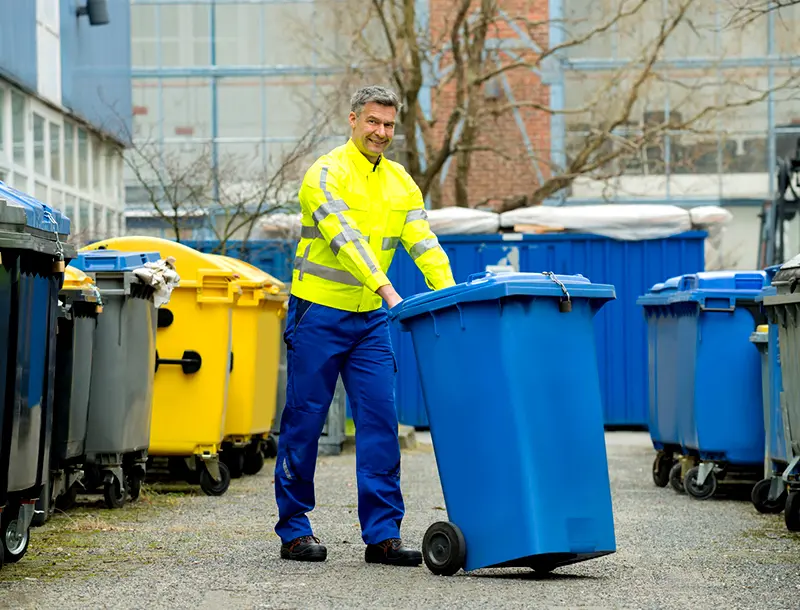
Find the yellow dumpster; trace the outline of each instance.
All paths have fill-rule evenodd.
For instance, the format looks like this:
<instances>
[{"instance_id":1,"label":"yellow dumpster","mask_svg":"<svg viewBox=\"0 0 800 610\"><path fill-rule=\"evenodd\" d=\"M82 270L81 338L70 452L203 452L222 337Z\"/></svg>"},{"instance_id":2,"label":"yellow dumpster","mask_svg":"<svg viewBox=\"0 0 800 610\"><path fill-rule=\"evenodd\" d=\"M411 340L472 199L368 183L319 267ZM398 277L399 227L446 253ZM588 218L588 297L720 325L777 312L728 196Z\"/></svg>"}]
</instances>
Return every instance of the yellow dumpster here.
<instances>
[{"instance_id":1,"label":"yellow dumpster","mask_svg":"<svg viewBox=\"0 0 800 610\"><path fill-rule=\"evenodd\" d=\"M210 256L178 243L158 238L129 236L105 240L89 245L86 249L104 248L125 251L159 251L162 257L174 257L176 270L180 277L180 283L173 291L169 303L159 309L156 342L156 367L149 455L155 457L167 457L171 473L193 483L199 482L205 494L219 496L227 491L231 477L227 466L219 460L224 431L230 379L232 311L241 293L241 289L231 268Z\"/></svg>"},{"instance_id":2,"label":"yellow dumpster","mask_svg":"<svg viewBox=\"0 0 800 610\"><path fill-rule=\"evenodd\" d=\"M265 457L274 457L277 452L277 443L270 433L276 410L276 405L281 334L281 320L285 314L284 305L289 297L282 282L246 262L226 256L210 255L233 271L243 291L233 312L233 329L232 344L233 364L230 379L222 458L234 478L258 473L263 466Z\"/></svg>"}]
</instances>

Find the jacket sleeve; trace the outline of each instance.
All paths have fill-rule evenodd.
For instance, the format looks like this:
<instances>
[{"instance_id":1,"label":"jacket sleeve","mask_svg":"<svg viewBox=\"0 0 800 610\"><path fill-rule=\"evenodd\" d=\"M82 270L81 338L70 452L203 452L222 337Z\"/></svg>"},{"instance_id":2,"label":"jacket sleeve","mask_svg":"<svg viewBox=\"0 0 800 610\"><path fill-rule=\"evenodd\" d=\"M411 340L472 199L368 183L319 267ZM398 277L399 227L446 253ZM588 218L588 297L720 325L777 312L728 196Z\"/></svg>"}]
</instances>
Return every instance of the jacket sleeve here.
<instances>
[{"instance_id":1,"label":"jacket sleeve","mask_svg":"<svg viewBox=\"0 0 800 610\"><path fill-rule=\"evenodd\" d=\"M307 172L300 190L300 200L303 213L311 217L321 236L330 247L340 264L362 284L374 292L389 282L370 247L349 211L347 204L341 196L340 189L343 182L343 170L334 162L314 166Z\"/></svg>"},{"instance_id":2,"label":"jacket sleeve","mask_svg":"<svg viewBox=\"0 0 800 610\"><path fill-rule=\"evenodd\" d=\"M440 245L428 222L421 191L410 176L406 179L409 184L409 191L410 209L407 214L405 224L400 238L403 245L420 270L424 274L428 287L435 291L455 284L448 256Z\"/></svg>"}]
</instances>

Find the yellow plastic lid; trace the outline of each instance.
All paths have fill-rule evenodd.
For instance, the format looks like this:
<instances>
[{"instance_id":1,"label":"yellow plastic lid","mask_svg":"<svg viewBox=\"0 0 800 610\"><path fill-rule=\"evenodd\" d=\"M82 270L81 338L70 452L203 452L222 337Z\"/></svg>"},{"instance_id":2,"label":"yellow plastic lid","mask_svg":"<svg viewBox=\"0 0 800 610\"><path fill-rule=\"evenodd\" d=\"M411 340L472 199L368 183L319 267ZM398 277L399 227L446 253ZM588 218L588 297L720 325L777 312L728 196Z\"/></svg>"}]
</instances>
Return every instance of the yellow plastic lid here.
<instances>
[{"instance_id":1,"label":"yellow plastic lid","mask_svg":"<svg viewBox=\"0 0 800 610\"><path fill-rule=\"evenodd\" d=\"M64 271L65 275L62 290L80 290L92 286L93 282L91 278L82 271L72 266L67 266Z\"/></svg>"},{"instance_id":2,"label":"yellow plastic lid","mask_svg":"<svg viewBox=\"0 0 800 610\"><path fill-rule=\"evenodd\" d=\"M767 333L769 329L768 325L764 324L760 325L758 325L756 331L762 333Z\"/></svg>"},{"instance_id":3,"label":"yellow plastic lid","mask_svg":"<svg viewBox=\"0 0 800 610\"><path fill-rule=\"evenodd\" d=\"M286 284L276 278L251 264L236 258L220 255L220 258L227 262L231 267L239 272L241 276L251 280L260 282L266 291L271 294L276 294L286 289Z\"/></svg>"}]
</instances>

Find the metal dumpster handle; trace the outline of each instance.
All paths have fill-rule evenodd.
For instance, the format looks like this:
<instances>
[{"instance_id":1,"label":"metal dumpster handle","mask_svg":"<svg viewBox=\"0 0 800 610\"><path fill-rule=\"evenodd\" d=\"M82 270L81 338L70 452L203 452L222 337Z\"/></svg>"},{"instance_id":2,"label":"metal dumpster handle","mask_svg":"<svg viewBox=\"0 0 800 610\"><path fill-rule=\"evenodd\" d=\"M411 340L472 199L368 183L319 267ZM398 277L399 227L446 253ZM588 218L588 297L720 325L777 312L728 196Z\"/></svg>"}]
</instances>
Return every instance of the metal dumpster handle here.
<instances>
[{"instance_id":1,"label":"metal dumpster handle","mask_svg":"<svg viewBox=\"0 0 800 610\"><path fill-rule=\"evenodd\" d=\"M193 374L199 371L202 365L202 359L199 353L191 350L185 350L181 359L163 359L159 357L158 352L156 352L156 363L155 370L157 371L160 365L181 365L184 374Z\"/></svg>"}]
</instances>

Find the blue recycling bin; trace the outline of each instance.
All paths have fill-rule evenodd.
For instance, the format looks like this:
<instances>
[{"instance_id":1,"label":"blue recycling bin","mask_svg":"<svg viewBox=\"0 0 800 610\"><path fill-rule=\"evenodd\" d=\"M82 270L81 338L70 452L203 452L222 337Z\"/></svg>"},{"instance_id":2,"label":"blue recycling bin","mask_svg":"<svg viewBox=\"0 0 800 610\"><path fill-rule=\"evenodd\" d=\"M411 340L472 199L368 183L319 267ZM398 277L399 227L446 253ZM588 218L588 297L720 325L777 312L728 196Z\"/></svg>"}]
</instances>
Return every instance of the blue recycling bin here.
<instances>
[{"instance_id":1,"label":"blue recycling bin","mask_svg":"<svg viewBox=\"0 0 800 610\"><path fill-rule=\"evenodd\" d=\"M70 220L45 204L0 182L0 394L5 398L0 404L0 567L4 562L18 562L26 554L30 539L30 528L36 500L41 496L47 481L52 415L55 361L56 318L59 289L63 281L64 264L74 256L74 248L66 243L70 230Z\"/></svg>"},{"instance_id":2,"label":"blue recycling bin","mask_svg":"<svg viewBox=\"0 0 800 610\"><path fill-rule=\"evenodd\" d=\"M657 453L652 466L653 481L659 487L664 487L668 484L671 470L676 462L675 455L680 453L679 411L674 407L685 398L678 396L685 392L685 386L677 377L679 369L678 327L679 319L669 301L677 291L681 275L653 285L648 292L637 299L637 304L641 305L647 325L648 363L648 428L653 446Z\"/></svg>"},{"instance_id":3,"label":"blue recycling bin","mask_svg":"<svg viewBox=\"0 0 800 610\"><path fill-rule=\"evenodd\" d=\"M436 523L427 530L422 544L425 564L433 573L446 575L488 567L531 567L539 572L609 554L616 550L593 319L605 303L615 298L614 286L593 284L581 275L547 275L536 273L482 273L448 289L412 296L390 311L391 318L411 336L449 521ZM580 472L580 482L569 474Z\"/></svg>"},{"instance_id":4,"label":"blue recycling bin","mask_svg":"<svg viewBox=\"0 0 800 610\"><path fill-rule=\"evenodd\" d=\"M669 304L679 318L675 357L679 372L671 378L684 386L685 392L673 406L678 412L678 430L682 452L692 458L696 465L685 472L683 486L688 494L697 499L707 499L716 494L719 479L731 482L751 482L750 474L763 468L765 436L761 390L761 366L758 353L749 341L750 333L766 319L756 300L766 282L765 271L717 271L683 275L676 293L669 298Z\"/></svg>"}]
</instances>

